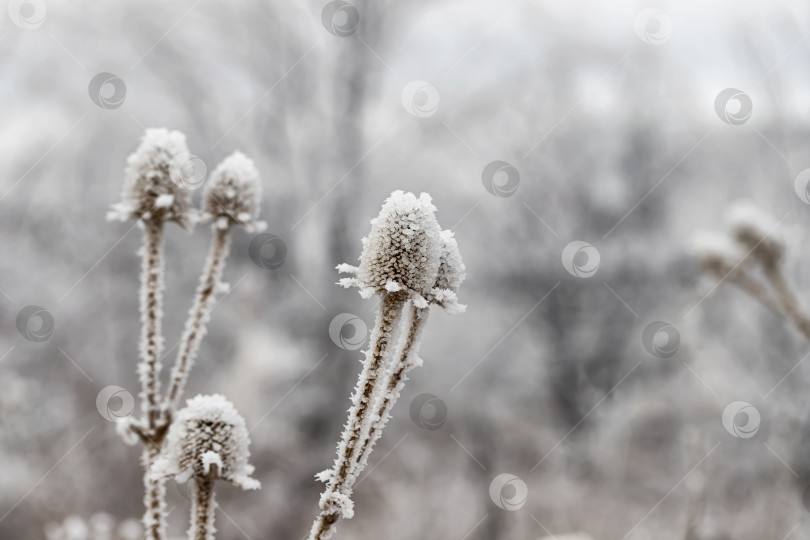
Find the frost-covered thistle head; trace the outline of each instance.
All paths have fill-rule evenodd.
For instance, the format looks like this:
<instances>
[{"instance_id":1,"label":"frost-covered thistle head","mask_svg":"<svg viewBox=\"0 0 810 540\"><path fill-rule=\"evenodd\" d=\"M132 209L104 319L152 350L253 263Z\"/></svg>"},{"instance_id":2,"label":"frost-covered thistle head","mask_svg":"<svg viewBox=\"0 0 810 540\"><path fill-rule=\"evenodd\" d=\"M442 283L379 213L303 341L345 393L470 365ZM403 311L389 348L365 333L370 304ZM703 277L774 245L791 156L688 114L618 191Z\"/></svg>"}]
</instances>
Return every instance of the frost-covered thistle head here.
<instances>
[{"instance_id":1,"label":"frost-covered thistle head","mask_svg":"<svg viewBox=\"0 0 810 540\"><path fill-rule=\"evenodd\" d=\"M750 201L739 201L730 207L727 214L727 219L731 227L732 233L737 241L741 243L752 256L766 266L770 266L778 264L782 257L784 250L784 245L777 221Z\"/></svg>"},{"instance_id":2,"label":"frost-covered thistle head","mask_svg":"<svg viewBox=\"0 0 810 540\"><path fill-rule=\"evenodd\" d=\"M121 202L113 205L107 216L110 220L117 219L122 221L132 219L167 221L174 221L184 228L189 228L192 223L190 205L191 192L175 180L181 176L180 168L182 159L189 154L185 135L178 131L170 131L164 128L151 128L146 130L138 148L128 157Z\"/></svg>"},{"instance_id":3,"label":"frost-covered thistle head","mask_svg":"<svg viewBox=\"0 0 810 540\"><path fill-rule=\"evenodd\" d=\"M341 279L339 283L345 287L358 286L362 297L367 298L374 294L401 291L408 292L417 307L427 307L425 296L429 294L435 283L440 261L442 245L439 226L435 216L436 209L427 193L422 193L419 197L399 190L393 192L383 205L379 215L371 221L372 228L368 236L364 238L359 268L344 264L338 266L338 271L356 274L355 277Z\"/></svg>"},{"instance_id":4,"label":"frost-covered thistle head","mask_svg":"<svg viewBox=\"0 0 810 540\"><path fill-rule=\"evenodd\" d=\"M466 306L458 303L457 294L460 287L466 277L466 267L463 262L453 231L447 229L441 231L442 246L439 266L436 280L428 298L428 302L437 304L450 313L459 313L465 310Z\"/></svg>"},{"instance_id":5,"label":"frost-covered thistle head","mask_svg":"<svg viewBox=\"0 0 810 540\"><path fill-rule=\"evenodd\" d=\"M260 483L250 476L255 468L248 463L250 438L243 418L229 401L220 394L195 396L187 401L186 407L179 411L169 430L163 455L154 464L152 474L157 478L174 477L180 482L185 482L191 477L225 480L246 489L259 489Z\"/></svg>"},{"instance_id":6,"label":"frost-covered thistle head","mask_svg":"<svg viewBox=\"0 0 810 540\"><path fill-rule=\"evenodd\" d=\"M695 235L692 241L692 250L706 271L718 277L723 277L744 260L745 254L738 244L734 243L727 235L708 231L703 231Z\"/></svg>"},{"instance_id":7,"label":"frost-covered thistle head","mask_svg":"<svg viewBox=\"0 0 810 540\"><path fill-rule=\"evenodd\" d=\"M259 173L252 160L239 151L235 151L218 165L214 171L205 192L203 204L204 217L213 219L217 227L223 229L233 225L241 225L251 232L263 230L265 226L264 222L257 221L261 196L261 185L259 179Z\"/></svg>"}]
</instances>

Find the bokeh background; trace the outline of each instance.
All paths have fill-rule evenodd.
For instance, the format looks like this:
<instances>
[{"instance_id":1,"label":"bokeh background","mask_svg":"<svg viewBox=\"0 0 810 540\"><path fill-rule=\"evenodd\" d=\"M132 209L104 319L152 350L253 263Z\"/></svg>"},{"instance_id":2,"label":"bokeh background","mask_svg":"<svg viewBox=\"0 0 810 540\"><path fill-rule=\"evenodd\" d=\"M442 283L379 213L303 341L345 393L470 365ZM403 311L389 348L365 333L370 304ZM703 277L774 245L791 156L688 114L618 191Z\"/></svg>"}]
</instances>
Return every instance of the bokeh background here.
<instances>
[{"instance_id":1,"label":"bokeh background","mask_svg":"<svg viewBox=\"0 0 810 540\"><path fill-rule=\"evenodd\" d=\"M459 297L470 307L462 316L433 312L422 347L424 367L415 371L355 493L356 517L339 525L339 538L508 539L573 534L595 539L781 540L809 536L810 439L808 342L785 321L734 289L705 278L688 249L695 230L724 227L723 212L736 199L752 199L779 222L787 244L785 270L803 299L808 291L810 200L795 180L810 164L810 6L804 2L473 1L297 2L14 0L0 16L0 417L0 537L37 539L66 519L77 540L86 524L141 516L139 449L124 446L107 417L126 413L128 394L137 395L139 230L130 223L105 223L106 208L119 199L125 161L147 126L183 130L203 172L237 148L254 158L263 178L262 215L287 252L264 246L269 269L250 258L251 235L239 230L225 274L233 290L218 303L186 393L224 393L247 418L261 492L219 486L219 539L304 538L322 490L313 475L331 465L362 354L329 336L330 322L345 312L371 326L376 304L336 285L335 264L356 261L370 220L393 189L431 193L442 226L454 229L469 272ZM206 226L188 234L173 226L167 236L166 349L179 339L211 234ZM741 401L760 415L753 437L723 425L723 411ZM169 486L170 527L176 538L187 528L187 493L172 482ZM343 328L345 339L362 339L362 324ZM97 406L100 391L120 386L109 400Z\"/></svg>"}]
</instances>

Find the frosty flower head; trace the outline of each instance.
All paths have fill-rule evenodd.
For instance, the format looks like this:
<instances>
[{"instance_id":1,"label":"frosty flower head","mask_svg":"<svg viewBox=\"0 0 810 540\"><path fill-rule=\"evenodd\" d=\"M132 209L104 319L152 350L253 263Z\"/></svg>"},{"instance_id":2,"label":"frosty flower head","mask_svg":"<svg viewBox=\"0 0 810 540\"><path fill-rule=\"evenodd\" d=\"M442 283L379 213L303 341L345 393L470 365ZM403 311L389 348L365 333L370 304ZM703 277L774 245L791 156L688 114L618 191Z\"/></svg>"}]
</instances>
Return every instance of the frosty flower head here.
<instances>
[{"instance_id":1,"label":"frosty flower head","mask_svg":"<svg viewBox=\"0 0 810 540\"><path fill-rule=\"evenodd\" d=\"M226 228L234 224L241 225L251 232L263 230L265 224L257 220L261 195L261 185L259 179L259 173L252 160L237 150L221 162L214 171L205 192L203 207L204 216L213 220L218 228Z\"/></svg>"},{"instance_id":2,"label":"frosty flower head","mask_svg":"<svg viewBox=\"0 0 810 540\"><path fill-rule=\"evenodd\" d=\"M784 250L784 245L777 221L761 210L753 203L749 201L739 201L729 208L727 218L731 226L734 237L749 251L754 258L766 265L775 265L780 261Z\"/></svg>"},{"instance_id":3,"label":"frosty flower head","mask_svg":"<svg viewBox=\"0 0 810 540\"><path fill-rule=\"evenodd\" d=\"M255 468L248 464L250 439L244 420L231 403L220 394L208 395L199 395L187 401L187 406L179 411L169 430L163 455L154 464L152 474L158 478L174 477L181 483L192 477L226 480L245 489L257 489L261 484L250 476Z\"/></svg>"},{"instance_id":4,"label":"frosty flower head","mask_svg":"<svg viewBox=\"0 0 810 540\"><path fill-rule=\"evenodd\" d=\"M466 268L461 257L453 231L448 229L442 231L440 236L442 244L440 260L436 281L428 299L430 303L435 303L451 313L463 312L467 307L457 302L457 293L466 276Z\"/></svg>"},{"instance_id":5,"label":"frosty flower head","mask_svg":"<svg viewBox=\"0 0 810 540\"><path fill-rule=\"evenodd\" d=\"M180 164L177 158L188 154L185 135L178 131L170 131L164 128L152 128L147 130L135 152L128 157L121 203L113 205L107 219L118 219L122 221L129 219L168 221L174 221L184 228L188 228L191 222L189 209L191 192L173 180L179 173Z\"/></svg>"},{"instance_id":6,"label":"frosty flower head","mask_svg":"<svg viewBox=\"0 0 810 540\"><path fill-rule=\"evenodd\" d=\"M435 283L439 266L442 246L439 226L435 216L436 209L427 193L423 193L418 197L411 193L395 190L384 203L379 215L371 221L372 228L368 236L363 239L363 246L359 267L344 265L337 266L339 271L353 273L355 277L342 279L339 284L359 287L362 297L367 298L376 293L404 291L421 307L428 307L424 295L428 295Z\"/></svg>"},{"instance_id":7,"label":"frosty flower head","mask_svg":"<svg viewBox=\"0 0 810 540\"><path fill-rule=\"evenodd\" d=\"M723 277L744 260L745 254L740 247L724 234L712 232L702 232L695 235L692 241L692 250L699 260L706 271L719 277Z\"/></svg>"}]
</instances>

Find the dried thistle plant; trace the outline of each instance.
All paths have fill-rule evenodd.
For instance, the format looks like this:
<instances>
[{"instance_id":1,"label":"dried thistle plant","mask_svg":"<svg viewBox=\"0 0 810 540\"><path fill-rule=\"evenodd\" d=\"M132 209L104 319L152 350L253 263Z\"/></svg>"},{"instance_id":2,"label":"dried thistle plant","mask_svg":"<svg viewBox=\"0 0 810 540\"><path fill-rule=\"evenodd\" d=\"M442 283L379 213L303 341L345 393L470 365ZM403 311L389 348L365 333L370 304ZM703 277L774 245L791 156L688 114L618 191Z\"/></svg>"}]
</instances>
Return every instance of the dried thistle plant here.
<instances>
[{"instance_id":1,"label":"dried thistle plant","mask_svg":"<svg viewBox=\"0 0 810 540\"><path fill-rule=\"evenodd\" d=\"M422 365L422 361L418 356L422 333L427 322L429 311L429 307L418 307L410 303L404 324L405 329L401 332L396 354L388 364L382 386L382 393L377 403L370 430L361 447L355 464L356 474L364 469L374 445L381 436L393 408L407 379L407 373L412 369ZM448 229L441 232L442 249L436 282L427 297L428 303L437 305L452 314L463 312L467 307L457 302L457 293L466 276L465 272L466 268L462 260L453 232Z\"/></svg>"},{"instance_id":2,"label":"dried thistle plant","mask_svg":"<svg viewBox=\"0 0 810 540\"><path fill-rule=\"evenodd\" d=\"M352 491L358 475L363 469L374 442L379 436L405 379L404 372L418 364L418 341L426 320L426 312L431 303L445 304L449 309L456 308L455 291L463 278L463 266L451 233L442 233L435 217L436 209L427 193L420 196L396 190L384 203L379 215L371 221L371 233L364 239L359 268L344 264L337 267L339 271L354 275L338 282L345 287L358 287L363 298L380 295L380 305L363 364L352 398L352 404L332 468L317 475L327 486L320 499L320 511L312 526L309 538L315 540L330 538L340 517L348 519L353 516ZM411 308L397 358L386 364L394 337L409 301Z\"/></svg>"},{"instance_id":3,"label":"dried thistle plant","mask_svg":"<svg viewBox=\"0 0 810 540\"><path fill-rule=\"evenodd\" d=\"M170 412L178 409L190 370L195 360L200 343L207 330L207 325L217 292L227 292L227 286L220 281L230 246L231 228L235 225L241 226L250 232L264 230L265 223L257 220L261 191L258 171L252 161L238 150L221 162L214 171L205 191L202 219L213 220L213 233L208 255L185 327L172 372L170 387L167 395L165 407Z\"/></svg>"},{"instance_id":4,"label":"dried thistle plant","mask_svg":"<svg viewBox=\"0 0 810 540\"><path fill-rule=\"evenodd\" d=\"M265 224L257 219L261 190L255 165L243 154L236 152L224 160L215 170L205 193L202 217L213 221L213 232L210 250L180 344L168 392L161 397L160 379L163 338L161 334L163 278L163 227L165 222L172 221L187 229L198 220L190 205L191 192L181 179L185 176L180 167L190 154L183 133L161 129L148 129L138 148L128 159L122 202L112 206L108 219L136 219L144 231L140 299L142 326L138 372L141 385L142 418L124 418L116 426L127 444L143 443L144 448L141 460L144 468L145 504L146 510L143 518L144 538L150 540L166 539L165 476L151 473L162 451L167 432L170 428L206 327L216 294L227 288L220 281L228 252L231 227L237 224L250 231L261 230ZM218 470L216 478L224 477L223 461L212 463ZM213 499L209 497L199 504L213 505ZM242 436L238 428L234 428L237 435ZM229 473L231 481L237 477Z\"/></svg>"},{"instance_id":5,"label":"dried thistle plant","mask_svg":"<svg viewBox=\"0 0 810 540\"><path fill-rule=\"evenodd\" d=\"M144 234L140 253L142 260L140 294L140 307L142 324L140 346L140 362L137 369L141 386L140 394L142 418L128 422L130 428L145 443L141 459L145 472L144 478L146 511L143 518L145 537L150 540L162 540L166 535L165 512L165 483L150 478L147 473L160 451L160 445L166 426L161 414L160 385L161 357L163 342L161 325L163 313L162 295L164 286L163 236L164 222L172 221L187 229L192 222L190 210L190 192L173 181L178 172L177 157L188 153L185 136L181 132L162 129L148 129L137 149L128 159L122 201L114 206L107 219L136 219Z\"/></svg>"},{"instance_id":6,"label":"dried thistle plant","mask_svg":"<svg viewBox=\"0 0 810 540\"><path fill-rule=\"evenodd\" d=\"M726 215L731 229L728 234L714 233L702 233L695 238L695 251L705 271L722 282L726 281L736 286L769 309L784 316L791 321L804 336L810 339L810 318L802 311L796 294L784 276L782 265L784 259L785 245L777 222L751 202L741 201L732 206Z\"/></svg>"},{"instance_id":7,"label":"dried thistle plant","mask_svg":"<svg viewBox=\"0 0 810 540\"><path fill-rule=\"evenodd\" d=\"M188 532L188 540L214 540L216 530L214 525L216 505L213 488L215 480L223 480L248 490L259 489L260 483L250 476L255 469L248 463L250 438L244 420L231 403L220 394L208 395L199 395L187 401L187 406L179 411L168 432L164 451L152 467L151 476L156 479L174 478L179 482L193 481L190 526Z\"/></svg>"}]
</instances>

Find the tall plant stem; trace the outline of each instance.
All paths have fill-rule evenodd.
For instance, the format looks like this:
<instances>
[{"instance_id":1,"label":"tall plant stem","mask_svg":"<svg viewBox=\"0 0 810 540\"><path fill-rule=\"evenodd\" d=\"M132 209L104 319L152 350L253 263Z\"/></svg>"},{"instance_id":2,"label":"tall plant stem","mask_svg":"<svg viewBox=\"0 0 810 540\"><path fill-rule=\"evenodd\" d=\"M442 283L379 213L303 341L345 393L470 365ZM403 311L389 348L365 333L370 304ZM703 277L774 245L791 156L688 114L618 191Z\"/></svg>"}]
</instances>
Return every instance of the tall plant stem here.
<instances>
[{"instance_id":1,"label":"tall plant stem","mask_svg":"<svg viewBox=\"0 0 810 540\"><path fill-rule=\"evenodd\" d=\"M188 540L214 540L216 531L214 524L216 505L213 488L214 484L214 479L196 477L191 481L195 482L191 511L191 521L188 536Z\"/></svg>"},{"instance_id":2,"label":"tall plant stem","mask_svg":"<svg viewBox=\"0 0 810 540\"><path fill-rule=\"evenodd\" d=\"M145 220L144 225L144 239L141 254L142 258L140 300L140 306L142 325L140 346L141 364L139 368L142 410L149 431L153 432L157 426L160 415L160 401L158 397L160 390L159 375L162 367L160 357L163 344L161 324L163 309L162 304L163 286L163 242L164 232L162 220Z\"/></svg>"},{"instance_id":3,"label":"tall plant stem","mask_svg":"<svg viewBox=\"0 0 810 540\"><path fill-rule=\"evenodd\" d=\"M777 263L765 266L765 274L776 292L782 309L784 313L794 324L797 328L806 338L810 339L810 320L801 309L794 293Z\"/></svg>"},{"instance_id":4,"label":"tall plant stem","mask_svg":"<svg viewBox=\"0 0 810 540\"><path fill-rule=\"evenodd\" d=\"M330 537L341 514L340 503L347 504L357 472L354 466L355 460L359 453L361 444L371 425L374 408L374 400L378 395L378 383L384 363L401 316L407 297L404 292L382 293L379 309L370 340L370 346L366 353L364 364L356 385L348 418L328 485L321 499L321 511L314 522L309 536L310 540L322 540Z\"/></svg>"},{"instance_id":5,"label":"tall plant stem","mask_svg":"<svg viewBox=\"0 0 810 540\"><path fill-rule=\"evenodd\" d=\"M141 459L144 470L144 497L145 511L143 519L146 540L164 540L166 536L165 511L165 482L150 478L150 469L160 451L160 441L163 435L165 426L159 426L161 414L161 404L159 399L160 385L159 375L161 370L160 356L163 343L161 327L163 308L162 303L163 283L163 222L159 220L144 220L144 238L141 253L142 258L140 300L142 325L140 347L141 362L138 369L141 386L141 400L145 445Z\"/></svg>"},{"instance_id":6,"label":"tall plant stem","mask_svg":"<svg viewBox=\"0 0 810 540\"><path fill-rule=\"evenodd\" d=\"M368 434L360 448L355 461L356 472L362 471L365 467L369 456L375 444L382 434L383 429L407 379L407 373L419 364L418 355L418 349L421 338L429 313L429 308L418 308L410 304L405 321L405 329L400 338L397 353L389 364L384 380L381 384L382 392L381 397L378 401L372 423Z\"/></svg>"},{"instance_id":7,"label":"tall plant stem","mask_svg":"<svg viewBox=\"0 0 810 540\"><path fill-rule=\"evenodd\" d=\"M169 411L175 411L179 406L190 370L196 358L200 343L207 330L207 325L214 302L217 285L221 278L230 247L230 227L222 229L215 226L211 242L209 252L196 293L195 298L187 319L172 372L170 385L166 400L166 406Z\"/></svg>"},{"instance_id":8,"label":"tall plant stem","mask_svg":"<svg viewBox=\"0 0 810 540\"><path fill-rule=\"evenodd\" d=\"M167 532L166 519L165 480L154 478L150 475L150 469L160 453L160 445L147 442L144 446L141 459L144 470L144 497L145 513L143 517L144 540L165 540Z\"/></svg>"}]
</instances>

